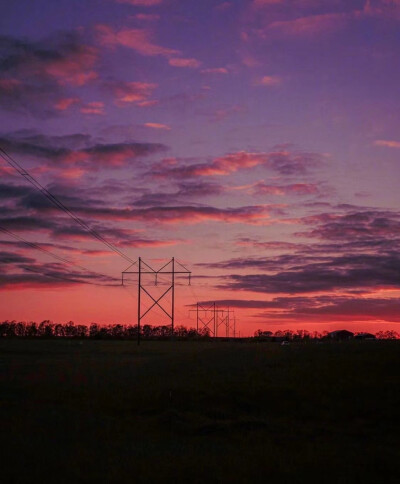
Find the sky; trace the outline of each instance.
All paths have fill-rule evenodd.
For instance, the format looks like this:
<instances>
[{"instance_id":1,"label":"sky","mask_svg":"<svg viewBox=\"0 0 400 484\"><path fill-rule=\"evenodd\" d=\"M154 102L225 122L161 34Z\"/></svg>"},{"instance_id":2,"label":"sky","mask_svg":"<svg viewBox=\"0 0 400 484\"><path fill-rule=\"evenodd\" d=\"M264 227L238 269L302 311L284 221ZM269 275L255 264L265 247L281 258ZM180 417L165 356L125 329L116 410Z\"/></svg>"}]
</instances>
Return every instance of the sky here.
<instances>
[{"instance_id":1,"label":"sky","mask_svg":"<svg viewBox=\"0 0 400 484\"><path fill-rule=\"evenodd\" d=\"M0 147L103 240L99 241L81 225L49 202L28 180L2 159L0 164L0 319L69 321L136 324L137 276L131 273L121 286L121 272L140 257L156 270L173 257L192 272L190 286L186 275L176 275L175 324L197 325L191 308L197 301L234 309L240 335L251 335L257 330L303 329L322 332L345 328L354 331L398 330L400 321L400 197L398 187L400 176L400 0L60 0L18 0L0 5ZM169 285L168 275L161 276L156 287L153 276L146 275L142 284L157 299ZM141 322L152 324L168 323L157 306ZM152 304L146 295L142 298L143 312Z\"/></svg>"}]
</instances>

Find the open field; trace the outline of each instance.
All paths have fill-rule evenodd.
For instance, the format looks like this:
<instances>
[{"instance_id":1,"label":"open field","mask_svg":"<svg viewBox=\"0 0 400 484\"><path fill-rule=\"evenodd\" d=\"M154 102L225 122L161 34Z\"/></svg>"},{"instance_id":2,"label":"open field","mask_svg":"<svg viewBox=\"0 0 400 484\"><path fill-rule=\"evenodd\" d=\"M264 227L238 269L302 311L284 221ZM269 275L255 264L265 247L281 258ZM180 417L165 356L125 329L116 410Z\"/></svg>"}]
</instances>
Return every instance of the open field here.
<instances>
[{"instance_id":1,"label":"open field","mask_svg":"<svg viewBox=\"0 0 400 484\"><path fill-rule=\"evenodd\" d=\"M139 347L128 341L27 340L0 340L2 456L2 482L80 483L89 482L249 482L390 483L400 482L400 440L399 436L400 394L400 344L396 341L277 345L271 343L145 342Z\"/></svg>"}]
</instances>

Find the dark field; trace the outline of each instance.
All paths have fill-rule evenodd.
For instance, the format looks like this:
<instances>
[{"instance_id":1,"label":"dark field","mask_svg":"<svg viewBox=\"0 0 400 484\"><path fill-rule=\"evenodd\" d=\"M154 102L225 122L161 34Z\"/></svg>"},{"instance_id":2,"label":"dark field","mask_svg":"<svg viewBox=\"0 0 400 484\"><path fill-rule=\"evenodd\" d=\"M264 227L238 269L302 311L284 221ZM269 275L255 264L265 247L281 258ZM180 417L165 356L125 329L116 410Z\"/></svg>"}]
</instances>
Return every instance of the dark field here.
<instances>
[{"instance_id":1,"label":"dark field","mask_svg":"<svg viewBox=\"0 0 400 484\"><path fill-rule=\"evenodd\" d=\"M52 341L2 340L0 344L2 455L1 482L73 483L96 482L178 482L201 483L226 482L400 483L400 449L399 426L400 400L400 343L387 341L279 345L270 343L144 342L139 349L134 342L57 340Z\"/></svg>"}]
</instances>

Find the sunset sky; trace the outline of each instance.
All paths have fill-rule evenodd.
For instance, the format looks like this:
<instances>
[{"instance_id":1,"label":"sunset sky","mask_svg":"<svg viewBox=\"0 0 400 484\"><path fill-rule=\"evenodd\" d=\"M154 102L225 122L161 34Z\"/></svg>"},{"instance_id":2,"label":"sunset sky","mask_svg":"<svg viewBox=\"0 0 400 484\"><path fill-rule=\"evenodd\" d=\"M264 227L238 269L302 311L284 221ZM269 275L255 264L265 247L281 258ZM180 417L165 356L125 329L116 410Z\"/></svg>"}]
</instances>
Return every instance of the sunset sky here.
<instances>
[{"instance_id":1,"label":"sunset sky","mask_svg":"<svg viewBox=\"0 0 400 484\"><path fill-rule=\"evenodd\" d=\"M191 303L211 301L234 309L241 335L252 335L255 330L304 329L321 331L345 328L355 331L398 330L400 321L400 13L400 0L18 0L0 5L0 146L84 222L131 259L142 258L157 269L173 256L192 271L192 285L180 276L176 294L176 323L195 327L195 320L187 316ZM130 264L57 209L2 159L0 163L0 227L8 232L0 232L0 319L71 321L82 323L136 323L136 281L134 276L121 288L121 272ZM152 324L166 322L158 309L142 322ZM39 244L43 251L28 246L23 240ZM162 291L163 281L156 289L148 279L149 290Z\"/></svg>"}]
</instances>

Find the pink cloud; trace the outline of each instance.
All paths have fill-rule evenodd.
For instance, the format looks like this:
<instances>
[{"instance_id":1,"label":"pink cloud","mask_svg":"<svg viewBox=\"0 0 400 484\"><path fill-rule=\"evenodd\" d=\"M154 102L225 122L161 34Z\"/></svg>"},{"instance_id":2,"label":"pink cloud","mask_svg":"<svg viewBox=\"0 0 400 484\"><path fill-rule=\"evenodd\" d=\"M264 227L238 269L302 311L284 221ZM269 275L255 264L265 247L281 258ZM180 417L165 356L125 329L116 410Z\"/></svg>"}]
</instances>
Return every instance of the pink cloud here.
<instances>
[{"instance_id":1,"label":"pink cloud","mask_svg":"<svg viewBox=\"0 0 400 484\"><path fill-rule=\"evenodd\" d=\"M45 72L48 75L57 79L60 84L69 84L77 86L81 86L98 77L97 73L92 69L97 59L97 50L91 47L82 45L74 51L70 52L66 56L57 58L47 62L38 62L37 65L32 66L33 70Z\"/></svg>"},{"instance_id":2,"label":"pink cloud","mask_svg":"<svg viewBox=\"0 0 400 484\"><path fill-rule=\"evenodd\" d=\"M229 154L216 158L209 162L189 165L173 166L166 166L163 162L162 164L154 165L151 173L153 177L163 177L175 176L179 178L187 178L199 176L219 176L228 175L239 170L262 166L272 169L282 175L297 175L307 173L310 169L320 165L323 157L315 153L295 153L284 150L266 153L253 153L243 151Z\"/></svg>"},{"instance_id":3,"label":"pink cloud","mask_svg":"<svg viewBox=\"0 0 400 484\"><path fill-rule=\"evenodd\" d=\"M142 237L139 235L139 231L124 229L115 237L113 242L117 247L124 248L140 248L142 247L153 248L170 246L182 244L187 244L188 240L178 239L151 239ZM103 257L112 255L112 252L108 251L89 249L84 249L65 246L61 247L62 248L73 253L97 257L99 256ZM90 234L86 233L78 234L69 234L63 233L61 236L70 240L83 241L90 240L91 238ZM111 234L113 229L109 229Z\"/></svg>"},{"instance_id":4,"label":"pink cloud","mask_svg":"<svg viewBox=\"0 0 400 484\"><path fill-rule=\"evenodd\" d=\"M133 238L132 240L119 242L117 247L126 247L137 248L142 247L153 248L170 246L182 244L187 242L180 240L163 240L141 239L139 238L135 239Z\"/></svg>"},{"instance_id":5,"label":"pink cloud","mask_svg":"<svg viewBox=\"0 0 400 484\"><path fill-rule=\"evenodd\" d=\"M196 176L228 175L244 168L250 168L267 162L267 155L260 153L252 153L241 151L243 152L232 153L215 159L209 164L202 164L195 166L193 174Z\"/></svg>"},{"instance_id":6,"label":"pink cloud","mask_svg":"<svg viewBox=\"0 0 400 484\"><path fill-rule=\"evenodd\" d=\"M201 72L205 74L227 74L229 73L228 69L224 68L225 67L221 67L217 68L210 68L202 69Z\"/></svg>"},{"instance_id":7,"label":"pink cloud","mask_svg":"<svg viewBox=\"0 0 400 484\"><path fill-rule=\"evenodd\" d=\"M169 63L171 66L178 67L195 68L199 68L201 64L201 62L193 58L171 58L170 60L169 58Z\"/></svg>"},{"instance_id":8,"label":"pink cloud","mask_svg":"<svg viewBox=\"0 0 400 484\"><path fill-rule=\"evenodd\" d=\"M11 175L15 173L15 170L10 166L6 166L0 165L0 175L4 175L4 176L8 175L12 174ZM2 163L5 161L1 160L0 159L0 163Z\"/></svg>"},{"instance_id":9,"label":"pink cloud","mask_svg":"<svg viewBox=\"0 0 400 484\"><path fill-rule=\"evenodd\" d=\"M276 76L263 76L263 77L259 79L256 83L258 85L271 87L272 86L276 86L281 84L282 83L282 79L280 77Z\"/></svg>"},{"instance_id":10,"label":"pink cloud","mask_svg":"<svg viewBox=\"0 0 400 484\"><path fill-rule=\"evenodd\" d=\"M59 178L69 180L75 180L80 178L86 174L87 170L84 169L79 167L70 167L72 168L67 168L62 170L59 175Z\"/></svg>"},{"instance_id":11,"label":"pink cloud","mask_svg":"<svg viewBox=\"0 0 400 484\"><path fill-rule=\"evenodd\" d=\"M389 140L376 140L374 143L375 145L380 146L399 149L400 147L400 143L399 141Z\"/></svg>"},{"instance_id":12,"label":"pink cloud","mask_svg":"<svg viewBox=\"0 0 400 484\"><path fill-rule=\"evenodd\" d=\"M80 105L80 112L83 114L91 114L100 115L104 114L104 103L100 101L96 101L85 103L82 102L82 100L76 97L72 97L70 98L65 98L61 99L54 105L55 109L60 111L64 111L74 105Z\"/></svg>"},{"instance_id":13,"label":"pink cloud","mask_svg":"<svg viewBox=\"0 0 400 484\"><path fill-rule=\"evenodd\" d=\"M164 152L166 148L164 145L156 143L140 143L134 142L128 143L97 143L78 148L74 147L76 143L73 138L79 138L79 135L68 137L56 137L36 136L18 139L12 138L2 138L3 148L12 153L46 160L47 163L42 163L38 166L42 168L49 169L63 170L75 167L93 171L101 167L120 167L138 158L148 156L154 153ZM90 108L90 112L103 109L101 105L97 103ZM82 138L87 141L88 137L83 135ZM65 142L60 141L65 138ZM68 146L71 142L72 146Z\"/></svg>"},{"instance_id":14,"label":"pink cloud","mask_svg":"<svg viewBox=\"0 0 400 484\"><path fill-rule=\"evenodd\" d=\"M104 114L104 103L99 101L91 102L85 104L81 106L80 112L84 114L91 114L100 115Z\"/></svg>"},{"instance_id":15,"label":"pink cloud","mask_svg":"<svg viewBox=\"0 0 400 484\"><path fill-rule=\"evenodd\" d=\"M74 164L84 162L92 162L97 165L117 167L125 165L128 160L136 158L138 156L137 149L128 145L123 146L116 146L114 150L112 146L110 148L105 150L99 149L89 149L72 151L62 157L61 161L67 164Z\"/></svg>"},{"instance_id":16,"label":"pink cloud","mask_svg":"<svg viewBox=\"0 0 400 484\"><path fill-rule=\"evenodd\" d=\"M258 7L262 7L272 5L276 5L284 3L287 0L254 0L253 2L253 6Z\"/></svg>"},{"instance_id":17,"label":"pink cloud","mask_svg":"<svg viewBox=\"0 0 400 484\"><path fill-rule=\"evenodd\" d=\"M160 102L157 100L147 100L145 101L141 101L137 102L137 106L142 107L150 107L158 104Z\"/></svg>"},{"instance_id":18,"label":"pink cloud","mask_svg":"<svg viewBox=\"0 0 400 484\"><path fill-rule=\"evenodd\" d=\"M63 85L81 86L98 77L94 69L98 56L97 48L83 44L79 31L56 34L45 40L33 42L26 39L22 43L9 39L10 44L9 59L13 59L5 71L10 73L14 79L4 79L1 87L15 90L17 85L16 78L32 90L40 91L40 87L37 81L51 81Z\"/></svg>"},{"instance_id":19,"label":"pink cloud","mask_svg":"<svg viewBox=\"0 0 400 484\"><path fill-rule=\"evenodd\" d=\"M283 251L304 249L308 247L303 244L299 244L295 243L279 241L261 241L245 237L239 239L235 241L235 245L245 247L260 248L264 249L273 250Z\"/></svg>"},{"instance_id":20,"label":"pink cloud","mask_svg":"<svg viewBox=\"0 0 400 484\"><path fill-rule=\"evenodd\" d=\"M66 110L73 105L81 102L79 98L75 97L71 97L73 98L65 98L61 99L54 105L55 109L62 111L64 111Z\"/></svg>"},{"instance_id":21,"label":"pink cloud","mask_svg":"<svg viewBox=\"0 0 400 484\"><path fill-rule=\"evenodd\" d=\"M97 25L96 30L98 34L100 43L105 46L112 47L121 46L132 49L144 56L158 56L156 55L169 56L179 54L179 51L161 46L153 42L151 32L144 29L124 29L117 31L106 25Z\"/></svg>"},{"instance_id":22,"label":"pink cloud","mask_svg":"<svg viewBox=\"0 0 400 484\"><path fill-rule=\"evenodd\" d=\"M244 111L244 107L238 105L237 106L233 106L225 109L218 109L210 116L210 120L216 122L218 122L228 118L233 115L240 113Z\"/></svg>"},{"instance_id":23,"label":"pink cloud","mask_svg":"<svg viewBox=\"0 0 400 484\"><path fill-rule=\"evenodd\" d=\"M75 212L86 216L95 217L100 219L120 221L124 220L137 221L152 223L156 221L160 223L173 224L184 222L190 224L194 224L206 222L213 222L240 223L254 225L262 225L269 224L269 207L264 205L222 209L214 207L204 206L200 207L192 206L173 206L153 207L142 209L86 208L75 208Z\"/></svg>"},{"instance_id":24,"label":"pink cloud","mask_svg":"<svg viewBox=\"0 0 400 484\"><path fill-rule=\"evenodd\" d=\"M73 251L79 254L92 257L109 257L113 254L112 253L111 251L104 250L82 249L77 249Z\"/></svg>"},{"instance_id":25,"label":"pink cloud","mask_svg":"<svg viewBox=\"0 0 400 484\"><path fill-rule=\"evenodd\" d=\"M339 29L342 28L351 17L351 14L341 13L328 13L330 14L310 15L312 16L301 17L293 20L277 21L273 22L267 26L262 35L267 36L270 34L274 34L290 36L309 36L330 33Z\"/></svg>"},{"instance_id":26,"label":"pink cloud","mask_svg":"<svg viewBox=\"0 0 400 484\"><path fill-rule=\"evenodd\" d=\"M16 79L0 79L0 90L6 91L10 92L17 89L21 86L22 82Z\"/></svg>"},{"instance_id":27,"label":"pink cloud","mask_svg":"<svg viewBox=\"0 0 400 484\"><path fill-rule=\"evenodd\" d=\"M171 127L167 125L158 123L154 123L148 122L150 123L145 123L144 126L149 128L156 129L167 130L171 130Z\"/></svg>"},{"instance_id":28,"label":"pink cloud","mask_svg":"<svg viewBox=\"0 0 400 484\"><path fill-rule=\"evenodd\" d=\"M100 206L94 206L89 203L82 201L82 205L75 203L74 211L77 215L97 220L102 220L118 222L122 221L141 222L151 224L157 223L168 224L178 224L183 222L189 224L194 224L212 222L217 222L236 223L254 225L267 225L271 224L270 214L276 211L277 205L263 205L243 206L231 208L222 208L211 206L194 206L190 205L164 206L153 206L145 208L117 207L113 207L108 205ZM91 236L83 231L73 232L63 230L57 233L62 237L85 238ZM138 239L137 235L126 237L127 231L123 230L123 236L120 240L120 244L128 244ZM50 213L56 209L52 206L42 209ZM167 245L172 244L169 240Z\"/></svg>"},{"instance_id":29,"label":"pink cloud","mask_svg":"<svg viewBox=\"0 0 400 484\"><path fill-rule=\"evenodd\" d=\"M160 19L160 15L156 14L152 14L140 13L134 16L135 19L143 21L156 21Z\"/></svg>"},{"instance_id":30,"label":"pink cloud","mask_svg":"<svg viewBox=\"0 0 400 484\"><path fill-rule=\"evenodd\" d=\"M277 185L269 185L262 182L258 182L250 188L250 192L255 194L262 195L275 195L280 196L293 194L296 195L307 195L318 194L319 192L318 186L314 184L304 183L298 183L287 185L275 186Z\"/></svg>"},{"instance_id":31,"label":"pink cloud","mask_svg":"<svg viewBox=\"0 0 400 484\"><path fill-rule=\"evenodd\" d=\"M116 82L109 85L115 97L115 101L117 105L122 106L130 104L136 104L143 107L154 105L157 101L149 99L153 91L157 86L158 84L141 82Z\"/></svg>"},{"instance_id":32,"label":"pink cloud","mask_svg":"<svg viewBox=\"0 0 400 484\"><path fill-rule=\"evenodd\" d=\"M67 286L73 283L70 282L61 280L54 281L51 277L48 278L42 277L40 281L34 275L30 276L26 276L19 274L13 277L11 281L1 281L1 291L16 290L37 289L42 290L46 288L52 289L56 286ZM29 278L31 276L32 281L24 280ZM22 278L18 281L17 277Z\"/></svg>"},{"instance_id":33,"label":"pink cloud","mask_svg":"<svg viewBox=\"0 0 400 484\"><path fill-rule=\"evenodd\" d=\"M258 67L262 65L256 58L246 53L247 54L242 55L241 57L241 61L243 65L249 68L253 68Z\"/></svg>"},{"instance_id":34,"label":"pink cloud","mask_svg":"<svg viewBox=\"0 0 400 484\"><path fill-rule=\"evenodd\" d=\"M224 175L235 172L240 169L253 167L267 162L267 155L262 153L252 153L241 151L243 152L233 153L217 158L213 161L211 165L203 167L203 169L198 169L198 174L205 175Z\"/></svg>"},{"instance_id":35,"label":"pink cloud","mask_svg":"<svg viewBox=\"0 0 400 484\"><path fill-rule=\"evenodd\" d=\"M136 6L143 6L147 7L159 5L164 1L162 0L116 0L118 4L119 3L124 3Z\"/></svg>"}]
</instances>

